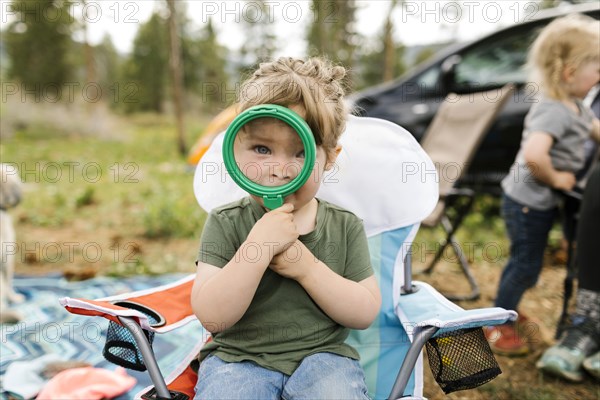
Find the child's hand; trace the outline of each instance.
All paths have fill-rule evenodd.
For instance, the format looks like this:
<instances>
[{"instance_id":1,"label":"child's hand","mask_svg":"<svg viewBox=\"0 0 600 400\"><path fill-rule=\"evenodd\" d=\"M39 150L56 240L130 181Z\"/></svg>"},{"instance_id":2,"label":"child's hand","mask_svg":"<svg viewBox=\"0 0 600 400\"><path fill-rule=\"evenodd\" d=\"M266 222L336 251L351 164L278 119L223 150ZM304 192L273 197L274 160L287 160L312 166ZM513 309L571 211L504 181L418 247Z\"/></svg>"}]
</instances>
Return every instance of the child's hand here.
<instances>
[{"instance_id":1,"label":"child's hand","mask_svg":"<svg viewBox=\"0 0 600 400\"><path fill-rule=\"evenodd\" d=\"M247 237L246 242L252 242L264 247L270 251L272 256L281 253L294 243L299 236L292 213L294 206L286 203L280 207L267 213L260 219L255 224Z\"/></svg>"},{"instance_id":2,"label":"child's hand","mask_svg":"<svg viewBox=\"0 0 600 400\"><path fill-rule=\"evenodd\" d=\"M572 190L576 183L576 179L574 174L570 172L561 171L557 171L554 176L553 183L553 188L559 190L568 191Z\"/></svg>"},{"instance_id":3,"label":"child's hand","mask_svg":"<svg viewBox=\"0 0 600 400\"><path fill-rule=\"evenodd\" d=\"M280 275L287 278L297 280L301 279L310 267L311 263L315 263L318 261L304 244L298 240L297 240L284 251L274 257L271 262L269 268Z\"/></svg>"}]
</instances>

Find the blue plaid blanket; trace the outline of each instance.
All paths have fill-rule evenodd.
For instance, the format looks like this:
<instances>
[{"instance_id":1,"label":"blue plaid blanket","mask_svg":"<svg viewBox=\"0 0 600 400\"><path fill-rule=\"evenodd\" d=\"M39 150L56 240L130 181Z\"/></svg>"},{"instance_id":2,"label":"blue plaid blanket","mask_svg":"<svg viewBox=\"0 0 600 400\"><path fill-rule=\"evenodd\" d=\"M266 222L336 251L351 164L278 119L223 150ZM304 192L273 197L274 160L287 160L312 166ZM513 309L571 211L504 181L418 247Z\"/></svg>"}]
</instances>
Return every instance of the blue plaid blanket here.
<instances>
[{"instance_id":1,"label":"blue plaid blanket","mask_svg":"<svg viewBox=\"0 0 600 400\"><path fill-rule=\"evenodd\" d=\"M59 275L38 277L16 277L14 283L15 290L25 295L27 300L14 308L26 318L15 325L0 325L1 334L0 351L0 385L8 367L12 362L30 360L49 354L56 354L67 360L85 361L98 368L115 369L116 366L103 359L102 352L105 341L108 322L101 318L86 317L70 314L59 304L58 299L65 296L92 299L120 294L154 287L169 283L181 278L186 275L143 276L128 278L115 278L101 277L79 282L69 282ZM193 343L202 339L203 331L199 323L193 322L184 327L165 335L156 335L153 345L163 375L170 373L185 355L185 349L177 345L183 342ZM128 370L129 374L137 379L137 386L118 399L129 399L142 389L152 383L146 373Z\"/></svg>"}]
</instances>

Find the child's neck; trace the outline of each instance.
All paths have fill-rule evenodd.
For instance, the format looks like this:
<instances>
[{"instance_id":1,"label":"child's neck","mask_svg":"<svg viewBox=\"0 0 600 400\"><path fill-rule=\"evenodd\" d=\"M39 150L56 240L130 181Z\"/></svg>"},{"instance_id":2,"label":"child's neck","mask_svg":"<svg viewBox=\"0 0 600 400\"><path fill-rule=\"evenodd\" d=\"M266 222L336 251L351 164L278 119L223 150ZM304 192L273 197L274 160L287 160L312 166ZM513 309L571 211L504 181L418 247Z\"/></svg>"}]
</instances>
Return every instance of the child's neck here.
<instances>
[{"instance_id":1,"label":"child's neck","mask_svg":"<svg viewBox=\"0 0 600 400\"><path fill-rule=\"evenodd\" d=\"M318 201L314 198L304 206L300 209L293 212L294 217L294 221L297 227L299 234L303 235L312 232L316 227L316 219L318 207Z\"/></svg>"},{"instance_id":2,"label":"child's neck","mask_svg":"<svg viewBox=\"0 0 600 400\"><path fill-rule=\"evenodd\" d=\"M570 110L577 115L581 114L580 113L580 110L575 98L571 97L570 97L563 100L562 101L565 106Z\"/></svg>"}]
</instances>

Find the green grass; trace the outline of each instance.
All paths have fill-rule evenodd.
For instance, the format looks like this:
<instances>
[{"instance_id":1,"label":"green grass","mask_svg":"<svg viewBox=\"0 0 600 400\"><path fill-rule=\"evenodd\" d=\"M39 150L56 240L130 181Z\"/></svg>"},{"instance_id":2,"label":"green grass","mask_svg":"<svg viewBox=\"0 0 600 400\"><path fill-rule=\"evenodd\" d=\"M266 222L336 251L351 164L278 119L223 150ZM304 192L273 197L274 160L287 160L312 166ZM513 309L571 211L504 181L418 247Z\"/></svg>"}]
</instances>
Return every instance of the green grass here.
<instances>
[{"instance_id":1,"label":"green grass","mask_svg":"<svg viewBox=\"0 0 600 400\"><path fill-rule=\"evenodd\" d=\"M509 254L509 247L510 243L505 228L505 223L500 214L500 198L489 194L480 194L476 196L471 210L467 215L455 234L457 240L471 263L497 263L504 264ZM427 255L432 256L439 244L445 237L445 233L440 225L430 229L422 228L418 233L415 242L420 252L420 259L424 260ZM549 243L549 251L555 250L561 246L562 230L558 221L550 232ZM447 249L444 254L454 259L454 254Z\"/></svg>"},{"instance_id":2,"label":"green grass","mask_svg":"<svg viewBox=\"0 0 600 400\"><path fill-rule=\"evenodd\" d=\"M146 273L153 274L178 271L182 264L189 265L196 252L186 250L196 247L206 215L197 203L193 193L193 169L177 151L174 125L171 118L163 115L143 114L120 120L119 131L102 137L59 134L53 129L45 131L38 124L26 126L15 131L11 138L3 138L0 144L0 162L17 165L24 187L23 202L12 212L17 222L21 240L28 238L26 246L30 248L56 242L66 252L65 242L85 243L100 242L105 257L93 267L101 266L101 273L118 276ZM54 268L70 267L68 258L65 254L56 262L50 263L42 250L36 256L17 265L32 263L41 267ZM192 117L188 118L186 137L189 147L193 144L209 117ZM170 251L181 251L180 247L171 246L173 241L183 241L189 244L181 258L187 257L185 261L179 260ZM135 257L129 257L125 247L127 243L134 243L142 249ZM115 238L121 241L121 253L113 255L110 242Z\"/></svg>"},{"instance_id":3,"label":"green grass","mask_svg":"<svg viewBox=\"0 0 600 400\"><path fill-rule=\"evenodd\" d=\"M38 229L50 232L62 231L62 237L69 237L69 229L74 240L78 240L83 232L105 231L109 234L135 240L139 239L166 240L181 238L197 241L206 216L196 202L192 189L193 169L176 150L175 129L171 117L145 114L133 116L120 124L119 131L106 138L61 135L52 130L43 133L38 126L17 130L11 138L2 140L0 147L0 161L16 165L25 184L23 202L14 212L25 233ZM115 262L107 273L114 275L128 275L132 273L157 273L142 258L130 263ZM188 119L187 141L191 147L208 117Z\"/></svg>"}]
</instances>

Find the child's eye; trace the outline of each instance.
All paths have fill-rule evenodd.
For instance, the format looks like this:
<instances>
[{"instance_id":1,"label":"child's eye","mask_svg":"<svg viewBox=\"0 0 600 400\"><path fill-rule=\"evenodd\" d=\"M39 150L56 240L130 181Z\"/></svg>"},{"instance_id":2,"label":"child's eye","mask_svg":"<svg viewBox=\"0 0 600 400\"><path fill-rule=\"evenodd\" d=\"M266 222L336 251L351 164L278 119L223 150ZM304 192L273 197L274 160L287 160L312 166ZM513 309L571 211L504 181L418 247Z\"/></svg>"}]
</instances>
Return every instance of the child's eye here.
<instances>
[{"instance_id":1,"label":"child's eye","mask_svg":"<svg viewBox=\"0 0 600 400\"><path fill-rule=\"evenodd\" d=\"M303 150L297 154L296 157L299 158L305 158L305 151Z\"/></svg>"},{"instance_id":2,"label":"child's eye","mask_svg":"<svg viewBox=\"0 0 600 400\"><path fill-rule=\"evenodd\" d=\"M258 153L259 154L265 155L270 153L270 151L267 147L260 145L258 145L254 147L254 151Z\"/></svg>"}]
</instances>

